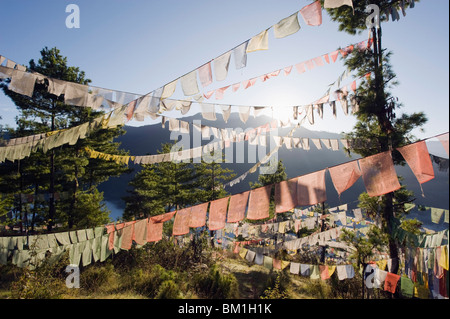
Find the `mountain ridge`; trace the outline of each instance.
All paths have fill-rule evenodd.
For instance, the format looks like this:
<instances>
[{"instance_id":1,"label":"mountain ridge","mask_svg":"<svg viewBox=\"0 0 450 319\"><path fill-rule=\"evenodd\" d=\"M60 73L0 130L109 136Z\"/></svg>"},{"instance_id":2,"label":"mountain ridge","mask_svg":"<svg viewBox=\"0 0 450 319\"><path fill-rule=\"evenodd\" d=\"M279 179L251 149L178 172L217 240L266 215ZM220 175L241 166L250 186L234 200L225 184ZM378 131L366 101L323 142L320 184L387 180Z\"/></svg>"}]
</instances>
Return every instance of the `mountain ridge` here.
<instances>
[{"instance_id":1,"label":"mountain ridge","mask_svg":"<svg viewBox=\"0 0 450 319\"><path fill-rule=\"evenodd\" d=\"M312 142L309 150L299 149L288 149L284 146L280 147L277 155L283 162L288 178L299 176L357 159L360 157L352 153L350 158L342 149L342 145L339 141L340 150L336 151L329 150L324 147L319 151ZM433 163L435 178L421 186L426 197L421 196L422 192L419 184L408 165L396 167L397 174L403 177L403 183L416 194L416 204L448 209L448 192L449 188L448 179L448 172L439 171L437 164ZM123 127L127 133L114 140L120 143L120 148L129 151L132 156L156 154L162 143L173 142L170 137L171 133L168 129L168 122L166 128L162 128L160 123L138 127L130 126ZM133 174L125 174L119 177L113 177L108 181L100 185L99 189L104 192L104 197L108 207L112 211L111 217L115 218L120 217L125 205L122 199L127 193L128 183L141 168L140 166L130 162L130 167L134 169ZM327 202L330 207L347 203L356 203L359 193L366 191L361 178L349 189L339 197L333 186L330 176L326 173ZM201 119L201 114L180 119L191 123L195 120L200 120L202 125L220 128L238 128L240 124L244 124L240 120L237 113L232 113L227 123L223 121L206 121ZM322 131L312 131L300 126L293 136L297 137L318 138L343 138L341 134ZM224 188L231 194L236 194L250 189L249 182L257 181L259 170L249 175L242 181L232 187ZM225 163L221 165L234 170L237 177L249 170L256 162L246 163ZM271 121L272 117L262 116L255 119L250 117L245 126L255 128ZM442 152L440 142L427 142L430 154L440 155ZM291 128L284 128L279 130L277 135L284 136ZM247 159L248 146L244 145ZM202 143L209 143L208 139Z\"/></svg>"}]
</instances>

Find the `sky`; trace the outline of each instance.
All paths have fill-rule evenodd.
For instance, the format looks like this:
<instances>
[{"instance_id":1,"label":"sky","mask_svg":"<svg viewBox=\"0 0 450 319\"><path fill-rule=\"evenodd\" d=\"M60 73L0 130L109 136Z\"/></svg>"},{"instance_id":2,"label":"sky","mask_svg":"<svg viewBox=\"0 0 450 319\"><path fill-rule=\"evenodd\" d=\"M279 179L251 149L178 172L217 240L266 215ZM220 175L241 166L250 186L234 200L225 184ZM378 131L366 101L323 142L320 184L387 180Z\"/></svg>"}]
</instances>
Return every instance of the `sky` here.
<instances>
[{"instance_id":1,"label":"sky","mask_svg":"<svg viewBox=\"0 0 450 319\"><path fill-rule=\"evenodd\" d=\"M139 94L146 94L178 78L226 52L301 9L313 1L297 0L239 0L218 1L214 0L136 0L132 1L108 0L87 1L83 0L62 1L50 0L30 1L22 0L10 1L0 0L0 6L3 13L0 35L0 54L20 64L28 65L30 59L39 60L41 49L56 47L67 57L69 66L79 66L95 86ZM429 119L423 131L415 130L413 134L422 139L449 131L449 2L441 0L423 0L398 21L383 23L383 47L393 52L391 61L400 85L391 91L403 105L398 113L424 112ZM300 31L285 38L277 39L269 29L269 50L249 53L246 68L234 70L232 59L227 79L223 81L215 81L202 92L205 92L296 64L363 40L367 40L368 31L353 36L339 31L337 26L323 10L323 23L319 26L308 26L299 14ZM253 106L272 106L271 115L285 114L289 106L306 105L320 98L344 71L343 61L339 61L299 74L294 69L289 76L280 75L265 82L258 81L256 85L246 90L227 91L223 100L209 100L214 103ZM338 106L337 119L333 118L330 107L324 107L324 119L317 118L314 125L304 124L308 129L338 133L351 131L356 121L352 115L346 116ZM9 98L0 93L1 125L13 125L17 111ZM80 9L80 28L66 28L66 7L75 3ZM179 84L173 98L183 98ZM135 126L151 123L133 121L127 124ZM200 109L193 106L187 116L197 113ZM342 82L346 84L352 81L351 77Z\"/></svg>"}]
</instances>

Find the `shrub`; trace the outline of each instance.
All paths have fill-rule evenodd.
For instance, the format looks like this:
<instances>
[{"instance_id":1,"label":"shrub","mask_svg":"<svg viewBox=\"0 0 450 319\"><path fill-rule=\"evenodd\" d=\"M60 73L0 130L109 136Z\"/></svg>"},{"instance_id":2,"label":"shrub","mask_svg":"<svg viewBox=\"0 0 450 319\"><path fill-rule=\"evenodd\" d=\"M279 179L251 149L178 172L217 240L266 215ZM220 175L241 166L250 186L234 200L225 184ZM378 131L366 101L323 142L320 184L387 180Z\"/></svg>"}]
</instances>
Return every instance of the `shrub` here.
<instances>
[{"instance_id":1,"label":"shrub","mask_svg":"<svg viewBox=\"0 0 450 319\"><path fill-rule=\"evenodd\" d=\"M155 298L156 299L180 299L181 297L181 292L179 286L172 280L167 280L163 282L162 283L158 290L158 292Z\"/></svg>"},{"instance_id":2,"label":"shrub","mask_svg":"<svg viewBox=\"0 0 450 319\"><path fill-rule=\"evenodd\" d=\"M114 270L114 266L109 263L104 264L93 264L83 269L80 273L80 288L84 290L89 293L98 292L106 292L110 291L114 289L117 282L117 274Z\"/></svg>"},{"instance_id":3,"label":"shrub","mask_svg":"<svg viewBox=\"0 0 450 319\"><path fill-rule=\"evenodd\" d=\"M57 261L49 256L43 260L40 264L34 267L26 267L18 270L18 276L15 281L11 284L11 294L12 298L21 299L57 299L62 298L65 293L68 293L68 289L65 284L65 280L66 276L65 269L68 264L68 254L66 254Z\"/></svg>"},{"instance_id":4,"label":"shrub","mask_svg":"<svg viewBox=\"0 0 450 319\"><path fill-rule=\"evenodd\" d=\"M206 275L202 273L196 274L194 277L194 285L196 290L199 295L205 298L212 299L233 299L238 298L238 284L236 279L233 274L222 274L218 268L217 265L213 265L210 270Z\"/></svg>"},{"instance_id":5,"label":"shrub","mask_svg":"<svg viewBox=\"0 0 450 319\"><path fill-rule=\"evenodd\" d=\"M281 282L285 282L281 278L284 277L282 272L281 272L276 275L274 282L273 280L273 276L269 277L269 282L268 286L260 297L260 299L287 299L288 295L286 291L285 284Z\"/></svg>"}]
</instances>

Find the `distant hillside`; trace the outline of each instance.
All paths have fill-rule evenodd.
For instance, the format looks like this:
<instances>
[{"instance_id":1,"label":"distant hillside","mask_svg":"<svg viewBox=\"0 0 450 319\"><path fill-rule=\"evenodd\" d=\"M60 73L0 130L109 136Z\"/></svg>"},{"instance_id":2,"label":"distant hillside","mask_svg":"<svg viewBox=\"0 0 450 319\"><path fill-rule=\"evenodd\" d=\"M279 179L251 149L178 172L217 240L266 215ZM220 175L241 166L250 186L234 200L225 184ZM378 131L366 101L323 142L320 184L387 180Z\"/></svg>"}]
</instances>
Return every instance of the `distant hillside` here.
<instances>
[{"instance_id":1,"label":"distant hillside","mask_svg":"<svg viewBox=\"0 0 450 319\"><path fill-rule=\"evenodd\" d=\"M358 158L353 155L350 159L342 148L338 151L327 150L324 146L321 150L317 150L313 143L310 143L310 150L296 149L287 150L285 146L281 147L278 153L278 158L283 160L289 178L299 176ZM436 178L422 185L426 197L422 197L419 184L408 166L397 167L397 173L404 178L403 183L417 195L416 204L449 209L449 185L448 172L439 172L438 165L434 164ZM166 129L161 128L161 124L150 125L139 127L125 126L126 134L116 140L121 143L121 149L129 150L131 155L139 155L156 154L162 143L172 142L170 138L170 132L166 122ZM136 172L140 170L140 165L129 164L134 169L134 173L111 179L107 182L102 184L100 190L104 192L104 196L108 206L112 211L112 218L120 216L125 206L122 197L126 195L128 183ZM335 190L329 174L326 175L328 205L333 206L353 202L354 206L359 194L365 190L361 177L349 190L342 194L340 200ZM227 124L220 119L214 122L202 120L201 124L222 128L239 128L243 124L240 120L237 113L232 113ZM300 127L293 136L299 137L318 138L342 138L339 134L324 132L313 131ZM233 194L248 190L250 181L255 182L258 177L259 171L248 175L246 179L232 187L227 187L226 190ZM222 164L236 172L236 177L244 173L256 163L243 163ZM256 127L271 121L270 117L259 117L255 119L251 116L244 127ZM427 142L431 154L443 156L443 148L439 142ZM201 119L201 115L182 119L189 122ZM280 129L278 135L283 136L288 132L290 128Z\"/></svg>"}]
</instances>

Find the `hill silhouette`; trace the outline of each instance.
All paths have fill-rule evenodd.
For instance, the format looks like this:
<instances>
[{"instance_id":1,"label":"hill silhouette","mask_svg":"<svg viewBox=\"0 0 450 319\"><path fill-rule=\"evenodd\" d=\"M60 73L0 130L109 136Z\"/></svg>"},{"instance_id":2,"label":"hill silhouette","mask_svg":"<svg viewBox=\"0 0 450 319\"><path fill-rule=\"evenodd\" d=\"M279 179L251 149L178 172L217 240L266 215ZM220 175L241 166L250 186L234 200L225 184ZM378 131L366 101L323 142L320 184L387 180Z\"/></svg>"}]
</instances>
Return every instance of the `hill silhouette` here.
<instances>
[{"instance_id":1,"label":"hill silhouette","mask_svg":"<svg viewBox=\"0 0 450 319\"><path fill-rule=\"evenodd\" d=\"M288 178L296 177L359 158L356 154L348 155L343 149L343 145L339 143L340 149L336 151L329 150L324 147L319 151L312 142L309 150L293 148L288 150L284 145L278 150L278 158L283 161ZM438 165L433 163L435 178L421 186L426 197L422 197L422 192L419 184L408 165L396 167L397 174L403 177L402 183L406 185L408 189L414 192L416 199L415 204L449 209L449 194L448 171L440 171ZM166 122L166 128L162 128L160 124L148 125L139 127L125 126L127 133L115 140L121 143L120 148L130 151L130 155L143 155L156 154L162 143L174 142L171 138L171 133ZM116 178L112 178L100 186L100 190L104 192L105 201L112 212L110 216L114 219L121 216L125 205L122 199L127 193L128 183L141 167L130 162L130 167L134 169L133 173L120 176ZM330 176L326 173L327 202L330 207L347 203L351 208L356 207L358 195L366 190L361 177L350 189L341 194L340 199L334 188ZM200 114L181 119L188 122L201 119L201 124L221 128L236 128L244 127L237 113L232 113L227 123L220 119L216 121L207 121L202 119ZM295 133L293 137L322 138L340 139L343 135L327 132L309 130L300 126ZM236 194L250 189L249 182L254 182L258 180L259 170L249 175L239 183L225 189L231 194ZM244 144L245 154L245 163L223 163L224 167L230 168L235 172L237 177L249 170L256 162L247 162L247 146ZM256 118L250 117L245 126L254 128L271 121L271 117L263 116ZM442 146L439 142L431 141L427 143L430 154L444 156ZM282 136L286 135L290 128L283 128L278 131L277 135ZM203 144L209 143L207 139Z\"/></svg>"}]
</instances>

